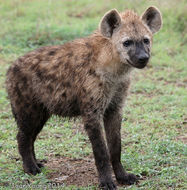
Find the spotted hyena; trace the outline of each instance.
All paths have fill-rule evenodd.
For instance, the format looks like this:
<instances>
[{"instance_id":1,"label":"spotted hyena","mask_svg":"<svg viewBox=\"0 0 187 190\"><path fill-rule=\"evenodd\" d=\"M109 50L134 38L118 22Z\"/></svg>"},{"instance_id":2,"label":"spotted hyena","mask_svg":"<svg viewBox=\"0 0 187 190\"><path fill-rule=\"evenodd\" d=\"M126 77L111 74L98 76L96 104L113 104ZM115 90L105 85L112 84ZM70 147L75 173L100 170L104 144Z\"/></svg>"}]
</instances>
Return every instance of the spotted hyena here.
<instances>
[{"instance_id":1,"label":"spotted hyena","mask_svg":"<svg viewBox=\"0 0 187 190\"><path fill-rule=\"evenodd\" d=\"M112 179L112 167L118 182L122 184L133 184L138 180L136 176L125 171L120 161L121 153L121 139L120 132L122 117L122 110L128 91L130 83L130 73L135 68L143 69L149 61L153 34L161 28L162 22L161 14L157 8L153 7L149 7L140 18L134 11L127 11L120 13L114 9L106 13L101 20L98 30L91 35L85 38L75 40L62 45L43 47L29 53L17 59L10 67L7 73L6 87L11 104L13 114L17 123L19 130L17 136L18 146L23 162L24 171L34 175L40 172L41 163L37 161L34 151L34 141L46 122L53 114L64 117L72 117L81 116L92 147L99 178L100 186L105 189L117 189ZM106 145L101 128L105 129L107 144Z\"/></svg>"}]
</instances>

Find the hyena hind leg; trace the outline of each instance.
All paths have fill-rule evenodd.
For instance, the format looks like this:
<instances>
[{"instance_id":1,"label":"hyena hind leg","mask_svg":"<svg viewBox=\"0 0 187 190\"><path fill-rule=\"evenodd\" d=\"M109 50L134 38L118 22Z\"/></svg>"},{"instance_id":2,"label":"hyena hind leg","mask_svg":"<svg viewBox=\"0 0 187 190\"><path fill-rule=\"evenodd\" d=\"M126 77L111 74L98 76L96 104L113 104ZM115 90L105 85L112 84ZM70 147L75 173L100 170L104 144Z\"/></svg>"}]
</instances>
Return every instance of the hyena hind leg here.
<instances>
[{"instance_id":1,"label":"hyena hind leg","mask_svg":"<svg viewBox=\"0 0 187 190\"><path fill-rule=\"evenodd\" d=\"M32 153L35 161L38 167L41 168L45 166L38 160L36 158L34 146L34 143L37 137L37 136L40 132L45 124L49 118L50 116L46 109L42 109L42 113L40 113L40 119L38 125L33 132L32 139Z\"/></svg>"},{"instance_id":2,"label":"hyena hind leg","mask_svg":"<svg viewBox=\"0 0 187 190\"><path fill-rule=\"evenodd\" d=\"M41 106L35 105L31 105L24 110L20 110L20 111L16 113L16 117L15 118L17 122L19 130L17 135L18 147L21 156L23 161L23 167L25 172L31 174L36 175L36 174L41 172L39 168L41 166L39 162L39 164L37 164L34 151L34 142L38 134L49 117L49 115L45 109L41 109L40 110Z\"/></svg>"}]
</instances>

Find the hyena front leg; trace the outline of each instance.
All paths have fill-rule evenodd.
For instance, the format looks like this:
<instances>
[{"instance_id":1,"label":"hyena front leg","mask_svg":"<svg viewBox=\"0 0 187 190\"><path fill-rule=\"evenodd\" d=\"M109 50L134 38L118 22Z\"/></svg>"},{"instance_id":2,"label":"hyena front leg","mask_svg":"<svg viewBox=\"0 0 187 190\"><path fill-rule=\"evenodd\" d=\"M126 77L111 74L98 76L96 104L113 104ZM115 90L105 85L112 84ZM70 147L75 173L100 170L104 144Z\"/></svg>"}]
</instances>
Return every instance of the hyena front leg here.
<instances>
[{"instance_id":1,"label":"hyena front leg","mask_svg":"<svg viewBox=\"0 0 187 190\"><path fill-rule=\"evenodd\" d=\"M115 175L118 182L118 183L123 184L131 184L135 183L138 179L134 174L127 173L124 169L121 163L121 134L120 130L121 128L121 124L122 118L120 113L113 111L109 111L105 113L104 123L107 141L108 146L110 154L110 158Z\"/></svg>"},{"instance_id":2,"label":"hyena front leg","mask_svg":"<svg viewBox=\"0 0 187 190\"><path fill-rule=\"evenodd\" d=\"M114 190L116 189L116 185L114 183L112 179L112 174L111 169L109 156L102 132L102 127L103 121L100 120L95 117L93 118L86 118L85 122L84 120L85 130L86 130L90 141L92 145L93 153L95 158L95 162L98 172L100 184L101 189ZM90 114L93 116L94 116L94 114Z\"/></svg>"}]
</instances>

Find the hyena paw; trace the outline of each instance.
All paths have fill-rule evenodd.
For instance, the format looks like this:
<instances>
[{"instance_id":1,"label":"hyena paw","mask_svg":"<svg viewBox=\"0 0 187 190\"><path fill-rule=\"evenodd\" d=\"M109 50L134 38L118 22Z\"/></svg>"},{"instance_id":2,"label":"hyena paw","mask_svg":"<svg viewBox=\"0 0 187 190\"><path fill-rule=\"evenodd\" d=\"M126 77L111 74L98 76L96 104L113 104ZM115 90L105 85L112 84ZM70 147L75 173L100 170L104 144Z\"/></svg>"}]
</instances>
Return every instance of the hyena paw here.
<instances>
[{"instance_id":1,"label":"hyena paw","mask_svg":"<svg viewBox=\"0 0 187 190\"><path fill-rule=\"evenodd\" d=\"M23 167L25 172L29 174L35 175L39 173L41 173L41 171L38 166L39 165L36 165L32 164L34 165L24 166Z\"/></svg>"},{"instance_id":2,"label":"hyena paw","mask_svg":"<svg viewBox=\"0 0 187 190\"><path fill-rule=\"evenodd\" d=\"M45 165L40 162L40 161L38 161L36 162L38 167L41 168L45 167L43 166Z\"/></svg>"},{"instance_id":3,"label":"hyena paw","mask_svg":"<svg viewBox=\"0 0 187 190\"><path fill-rule=\"evenodd\" d=\"M117 188L113 181L104 181L106 182L101 182L99 186L100 189L105 190L117 190Z\"/></svg>"},{"instance_id":4,"label":"hyena paw","mask_svg":"<svg viewBox=\"0 0 187 190\"><path fill-rule=\"evenodd\" d=\"M119 184L130 185L134 184L134 183L138 182L139 178L135 175L130 173L124 173L123 175L116 177L117 180Z\"/></svg>"}]
</instances>

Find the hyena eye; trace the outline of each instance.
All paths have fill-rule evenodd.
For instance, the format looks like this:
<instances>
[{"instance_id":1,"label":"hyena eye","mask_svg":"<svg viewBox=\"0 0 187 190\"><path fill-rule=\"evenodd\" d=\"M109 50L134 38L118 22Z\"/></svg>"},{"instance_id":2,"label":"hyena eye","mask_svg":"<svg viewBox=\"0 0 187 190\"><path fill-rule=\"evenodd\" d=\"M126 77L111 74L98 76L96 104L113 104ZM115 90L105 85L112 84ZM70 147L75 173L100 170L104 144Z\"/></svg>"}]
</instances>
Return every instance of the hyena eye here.
<instances>
[{"instance_id":1,"label":"hyena eye","mask_svg":"<svg viewBox=\"0 0 187 190\"><path fill-rule=\"evenodd\" d=\"M133 44L133 41L131 40L127 40L123 42L123 46L127 47Z\"/></svg>"},{"instance_id":2,"label":"hyena eye","mask_svg":"<svg viewBox=\"0 0 187 190\"><path fill-rule=\"evenodd\" d=\"M142 41L146 44L149 44L150 42L151 41L147 38L146 38Z\"/></svg>"}]
</instances>

